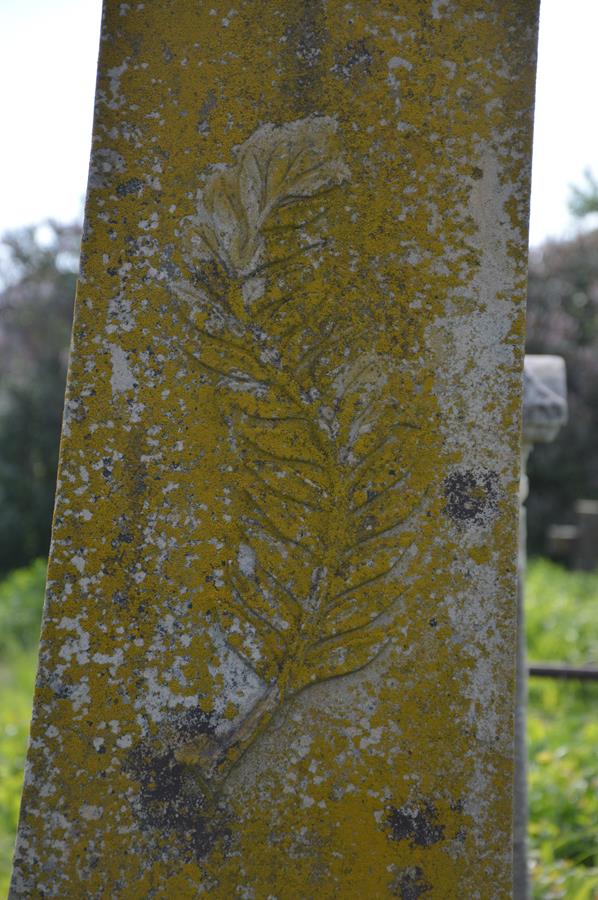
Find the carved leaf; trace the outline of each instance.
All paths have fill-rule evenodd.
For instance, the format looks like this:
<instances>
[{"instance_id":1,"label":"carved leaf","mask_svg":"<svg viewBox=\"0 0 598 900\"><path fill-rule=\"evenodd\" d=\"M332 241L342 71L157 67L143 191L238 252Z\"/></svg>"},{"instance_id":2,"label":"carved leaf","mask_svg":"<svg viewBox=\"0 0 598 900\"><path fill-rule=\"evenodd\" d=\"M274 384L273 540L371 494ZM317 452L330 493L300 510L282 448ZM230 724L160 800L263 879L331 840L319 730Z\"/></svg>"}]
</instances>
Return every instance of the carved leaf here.
<instances>
[{"instance_id":1,"label":"carved leaf","mask_svg":"<svg viewBox=\"0 0 598 900\"><path fill-rule=\"evenodd\" d=\"M239 513L239 549L228 570L226 595L221 608L221 626L230 646L263 681L268 701L259 701L244 723L209 752L215 769L220 757L239 753L265 727L277 704L313 683L357 672L384 652L403 598L398 581L414 551L409 522L426 497L411 483L409 467L418 425L406 419L401 401L406 381L394 358L367 349L370 338L339 305L305 321L297 297L256 278L258 268L267 266L265 226L276 211L293 205L300 226L303 202L341 184L349 174L337 148L335 120L314 116L280 127L265 125L236 150L234 164L211 171L198 198L197 213L185 221L187 276L171 288L191 327L183 349L215 390L214 394L237 461L235 477ZM250 317L243 305L248 297L253 305Z\"/></svg>"},{"instance_id":2,"label":"carved leaf","mask_svg":"<svg viewBox=\"0 0 598 900\"><path fill-rule=\"evenodd\" d=\"M196 213L186 220L187 250L190 261L219 261L231 277L247 277L261 263L265 244L263 230L267 220L276 210L313 196L347 179L349 172L336 150L336 121L329 117L310 117L279 127L269 124L262 126L236 150L236 161L232 166L214 170L207 178L205 186L198 193Z\"/></svg>"},{"instance_id":3,"label":"carved leaf","mask_svg":"<svg viewBox=\"0 0 598 900\"><path fill-rule=\"evenodd\" d=\"M227 400L226 415L231 427L240 466L238 489L244 496L242 523L243 548L231 568L232 602L226 609L237 618L237 631L254 650L251 665L266 681L292 670L286 690L288 695L306 684L358 670L382 649L400 600L396 578L409 562L413 539L407 524L423 497L404 486L410 477L404 459L404 431L416 431L415 425L401 420L398 402L386 399L392 362L368 354L337 378L313 405L301 400L301 387L291 390L288 374L283 384L271 385L277 401L260 405L260 413L243 406L241 387ZM264 384L276 378L276 369L264 367L260 381ZM322 417L327 404L337 406L334 416Z\"/></svg>"}]
</instances>

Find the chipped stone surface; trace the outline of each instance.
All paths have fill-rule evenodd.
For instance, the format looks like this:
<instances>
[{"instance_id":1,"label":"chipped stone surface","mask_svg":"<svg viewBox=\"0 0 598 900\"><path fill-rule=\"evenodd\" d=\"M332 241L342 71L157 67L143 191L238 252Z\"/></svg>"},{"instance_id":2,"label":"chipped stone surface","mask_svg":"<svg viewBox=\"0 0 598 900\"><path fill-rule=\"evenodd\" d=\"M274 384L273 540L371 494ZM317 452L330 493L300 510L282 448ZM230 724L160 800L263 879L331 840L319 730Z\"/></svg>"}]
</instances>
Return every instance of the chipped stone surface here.
<instances>
[{"instance_id":1,"label":"chipped stone surface","mask_svg":"<svg viewBox=\"0 0 598 900\"><path fill-rule=\"evenodd\" d=\"M305 897L494 898L510 896L512 741L518 448L531 120L537 5L533 0L420 0L380 2L148 3L105 1L85 233L35 707L12 889L12 897Z\"/></svg>"}]
</instances>

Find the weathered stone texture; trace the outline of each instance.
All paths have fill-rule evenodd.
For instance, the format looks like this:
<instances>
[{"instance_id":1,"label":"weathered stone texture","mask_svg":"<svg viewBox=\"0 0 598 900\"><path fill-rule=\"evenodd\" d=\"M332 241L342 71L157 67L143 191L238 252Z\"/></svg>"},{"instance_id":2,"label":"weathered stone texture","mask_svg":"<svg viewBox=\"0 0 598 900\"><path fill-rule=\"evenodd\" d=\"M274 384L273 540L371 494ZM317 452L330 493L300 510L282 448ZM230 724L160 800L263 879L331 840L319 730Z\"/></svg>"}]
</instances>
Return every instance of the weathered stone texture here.
<instances>
[{"instance_id":1,"label":"weathered stone texture","mask_svg":"<svg viewBox=\"0 0 598 900\"><path fill-rule=\"evenodd\" d=\"M407 0L403 2L119 2L107 0L104 15L90 181L34 720L12 890L14 897L404 898L498 898L510 893L513 693L520 401L533 70L537 8L536 0Z\"/></svg>"}]
</instances>

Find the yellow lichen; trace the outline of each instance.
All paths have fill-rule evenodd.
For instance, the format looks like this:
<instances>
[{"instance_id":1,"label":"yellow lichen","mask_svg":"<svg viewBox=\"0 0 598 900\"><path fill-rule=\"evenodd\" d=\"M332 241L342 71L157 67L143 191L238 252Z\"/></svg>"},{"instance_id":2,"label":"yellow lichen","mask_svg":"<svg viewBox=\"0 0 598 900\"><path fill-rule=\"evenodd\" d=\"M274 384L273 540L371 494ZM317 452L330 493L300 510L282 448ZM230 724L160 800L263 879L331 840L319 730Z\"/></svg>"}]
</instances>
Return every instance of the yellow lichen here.
<instances>
[{"instance_id":1,"label":"yellow lichen","mask_svg":"<svg viewBox=\"0 0 598 900\"><path fill-rule=\"evenodd\" d=\"M319 3L280 2L123 4L106 0L86 230L78 294L41 658L14 896L245 897L257 898L427 896L431 898L508 897L519 399L526 258L525 238L536 3L510 0Z\"/></svg>"}]
</instances>

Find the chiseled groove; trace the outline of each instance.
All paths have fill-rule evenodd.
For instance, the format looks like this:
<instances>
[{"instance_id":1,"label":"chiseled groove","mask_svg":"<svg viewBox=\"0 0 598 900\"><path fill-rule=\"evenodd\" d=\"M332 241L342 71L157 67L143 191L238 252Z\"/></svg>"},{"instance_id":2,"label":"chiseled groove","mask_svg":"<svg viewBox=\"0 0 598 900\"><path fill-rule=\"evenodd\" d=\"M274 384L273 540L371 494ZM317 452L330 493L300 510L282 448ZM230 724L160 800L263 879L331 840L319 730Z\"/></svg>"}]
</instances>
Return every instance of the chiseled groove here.
<instances>
[{"instance_id":1,"label":"chiseled groove","mask_svg":"<svg viewBox=\"0 0 598 900\"><path fill-rule=\"evenodd\" d=\"M240 375L236 373L228 372L219 369L206 363L185 347L181 345L183 352L195 361L200 367L213 374L223 379L228 379L236 381L243 384L269 387L273 386L271 382L258 379L250 376Z\"/></svg>"},{"instance_id":2,"label":"chiseled groove","mask_svg":"<svg viewBox=\"0 0 598 900\"><path fill-rule=\"evenodd\" d=\"M310 218L294 223L280 224L262 228L263 234L275 234L288 231L299 231L304 229L310 227L325 216L327 210L322 210L315 214Z\"/></svg>"},{"instance_id":3,"label":"chiseled groove","mask_svg":"<svg viewBox=\"0 0 598 900\"><path fill-rule=\"evenodd\" d=\"M234 588L231 595L237 604L237 607L241 609L247 620L251 623L251 617L256 619L280 637L285 646L286 640L282 631L272 622L266 617L249 605L243 596L243 590L234 575L230 577Z\"/></svg>"},{"instance_id":4,"label":"chiseled groove","mask_svg":"<svg viewBox=\"0 0 598 900\"><path fill-rule=\"evenodd\" d=\"M309 251L325 246L327 242L325 239L321 239L305 246L293 252L261 264L249 273L247 277L248 279L256 276L267 270L277 266L283 265Z\"/></svg>"},{"instance_id":5,"label":"chiseled groove","mask_svg":"<svg viewBox=\"0 0 598 900\"><path fill-rule=\"evenodd\" d=\"M256 308L254 313L256 321L261 322L265 314L272 315L272 316L277 314L279 310L294 299L293 295L287 295L281 298L278 298L267 303L261 304L256 304Z\"/></svg>"},{"instance_id":6,"label":"chiseled groove","mask_svg":"<svg viewBox=\"0 0 598 900\"><path fill-rule=\"evenodd\" d=\"M278 498L301 506L314 512L322 512L322 509L307 501L296 498L291 495L273 488L261 475L246 462L242 461L244 468L251 473L254 478L260 482L269 493Z\"/></svg>"},{"instance_id":7,"label":"chiseled groove","mask_svg":"<svg viewBox=\"0 0 598 900\"><path fill-rule=\"evenodd\" d=\"M363 663L351 669L338 672L334 674L323 677L315 677L307 683L297 690L293 692L293 697L298 697L313 685L325 682L333 681L351 674L356 674L363 671L379 658L391 643L391 639L389 637L373 655Z\"/></svg>"},{"instance_id":8,"label":"chiseled groove","mask_svg":"<svg viewBox=\"0 0 598 900\"><path fill-rule=\"evenodd\" d=\"M406 473L391 484L376 492L375 496L368 498L360 504L351 508L351 513L356 515L361 513L364 508L372 506L379 500L382 499L393 490L397 488L408 479L410 473Z\"/></svg>"},{"instance_id":9,"label":"chiseled groove","mask_svg":"<svg viewBox=\"0 0 598 900\"><path fill-rule=\"evenodd\" d=\"M412 509L410 511L390 525L369 534L362 535L361 537L356 538L353 544L347 547L343 548L342 555L355 550L359 547L368 542L391 534L397 528L408 520L412 514Z\"/></svg>"},{"instance_id":10,"label":"chiseled groove","mask_svg":"<svg viewBox=\"0 0 598 900\"><path fill-rule=\"evenodd\" d=\"M267 450L245 435L242 435L242 440L258 453L280 464L299 465L303 465L314 468L320 471L325 471L324 465L313 460L296 457L290 457L282 456Z\"/></svg>"},{"instance_id":11,"label":"chiseled groove","mask_svg":"<svg viewBox=\"0 0 598 900\"><path fill-rule=\"evenodd\" d=\"M290 470L291 476L299 481L310 490L320 496L325 493L320 485L312 481L306 476L299 474L296 469ZM280 467L280 462L277 458L273 459L257 460L260 464L274 467L276 466ZM241 459L242 464L252 475L255 470L243 459Z\"/></svg>"},{"instance_id":12,"label":"chiseled groove","mask_svg":"<svg viewBox=\"0 0 598 900\"><path fill-rule=\"evenodd\" d=\"M356 633L361 630L367 630L389 614L392 609L405 594L405 589L396 595L390 600L386 602L384 606L373 614L370 619L360 625L354 627L343 632L339 632L322 638L321 642L331 641L336 639L344 634Z\"/></svg>"},{"instance_id":13,"label":"chiseled groove","mask_svg":"<svg viewBox=\"0 0 598 900\"><path fill-rule=\"evenodd\" d=\"M360 582L355 585L348 587L339 592L331 598L331 602L330 610L338 606L338 601L351 594L364 588L376 583L392 574L400 565L409 550L413 546L413 542L408 544L395 562L384 571Z\"/></svg>"},{"instance_id":14,"label":"chiseled groove","mask_svg":"<svg viewBox=\"0 0 598 900\"><path fill-rule=\"evenodd\" d=\"M236 408L245 416L250 419L269 423L285 423L295 421L301 422L311 427L312 423L310 419L304 416L295 415L279 416L261 416L255 413L246 412L237 406Z\"/></svg>"},{"instance_id":15,"label":"chiseled groove","mask_svg":"<svg viewBox=\"0 0 598 900\"><path fill-rule=\"evenodd\" d=\"M280 581L274 573L266 569L258 561L256 564L257 569L262 573L264 577L280 591L288 597L300 615L304 614L304 608L298 599L286 585Z\"/></svg>"},{"instance_id":16,"label":"chiseled groove","mask_svg":"<svg viewBox=\"0 0 598 900\"><path fill-rule=\"evenodd\" d=\"M246 489L242 490L252 510L256 510L261 517L262 521L260 524L266 523L271 530L272 534L276 536L278 540L284 543L293 545L307 556L313 559L317 559L316 554L309 547L293 538L284 534L281 530L270 518L265 512L254 496Z\"/></svg>"},{"instance_id":17,"label":"chiseled groove","mask_svg":"<svg viewBox=\"0 0 598 900\"><path fill-rule=\"evenodd\" d=\"M224 260L218 251L207 238L206 233L208 229L204 226L201 230L201 237L215 258L229 275L234 273L234 268L226 251Z\"/></svg>"}]
</instances>

